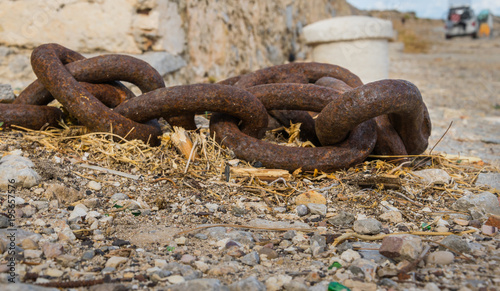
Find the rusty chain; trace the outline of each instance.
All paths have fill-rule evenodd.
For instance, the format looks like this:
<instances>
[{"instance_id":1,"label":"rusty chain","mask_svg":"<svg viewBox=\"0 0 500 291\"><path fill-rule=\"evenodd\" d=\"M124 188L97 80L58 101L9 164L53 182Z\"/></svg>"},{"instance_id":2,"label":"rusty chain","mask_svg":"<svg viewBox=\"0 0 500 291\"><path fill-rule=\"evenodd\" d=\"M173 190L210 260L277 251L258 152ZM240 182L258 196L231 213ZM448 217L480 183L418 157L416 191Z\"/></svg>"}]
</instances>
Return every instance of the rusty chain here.
<instances>
[{"instance_id":1,"label":"rusty chain","mask_svg":"<svg viewBox=\"0 0 500 291\"><path fill-rule=\"evenodd\" d=\"M128 139L139 139L154 146L159 144L161 132L157 119L162 117L171 125L196 130L194 119L195 114L207 111L213 112L210 122L210 130L220 144L227 146L241 159L261 162L263 166L291 170L299 169L331 171L352 166L365 160L369 154L395 155L420 154L427 148L431 127L429 115L418 88L410 82L402 80L384 80L363 84L357 76L346 69L335 65L316 63L293 63L275 66L227 79L216 84L196 84L166 88L163 79L156 70L143 61L125 55L105 55L87 59L78 53L57 44L46 44L36 48L31 55L32 68L38 79L26 88L12 104L0 104L0 119L7 127L14 124L33 129L39 129L45 125L56 126L64 114L59 109L46 105L55 98L60 102L68 113L92 131L111 132ZM268 118L273 118L286 126L291 123L301 122L300 138L310 140L317 147L290 147L267 142L261 139L268 127ZM119 81L134 83L141 91L143 95L135 95ZM318 112L315 120L309 112Z\"/></svg>"}]
</instances>

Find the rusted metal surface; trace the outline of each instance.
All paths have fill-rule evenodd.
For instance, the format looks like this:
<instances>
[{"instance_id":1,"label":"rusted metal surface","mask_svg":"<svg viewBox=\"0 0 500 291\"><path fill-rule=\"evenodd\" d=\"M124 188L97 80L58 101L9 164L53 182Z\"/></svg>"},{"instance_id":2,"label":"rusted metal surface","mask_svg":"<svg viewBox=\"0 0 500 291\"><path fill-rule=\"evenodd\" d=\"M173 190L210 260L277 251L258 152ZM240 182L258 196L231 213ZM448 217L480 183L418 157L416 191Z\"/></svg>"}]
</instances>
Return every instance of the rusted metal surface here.
<instances>
[{"instance_id":1,"label":"rusted metal surface","mask_svg":"<svg viewBox=\"0 0 500 291\"><path fill-rule=\"evenodd\" d=\"M382 80L367 84L346 92L328 104L316 118L316 132L320 141L324 145L329 145L337 143L345 139L349 131L359 124L369 119L387 114L391 124L397 132L403 143L408 154L420 154L427 148L431 127L427 112L420 93L417 87L411 83L403 80Z\"/></svg>"},{"instance_id":2,"label":"rusted metal surface","mask_svg":"<svg viewBox=\"0 0 500 291\"><path fill-rule=\"evenodd\" d=\"M350 134L346 140L334 146L318 147L314 148L306 147L291 147L274 144L257 139L244 134L239 129L237 125L237 119L225 114L214 114L211 119L210 129L215 133L216 141L231 149L237 157L250 161L260 161L265 167L286 169L291 171L301 168L305 171L317 169L324 171L331 171L349 167L364 161L374 148L376 140L375 127L374 121L370 120L357 126Z\"/></svg>"},{"instance_id":3,"label":"rusted metal surface","mask_svg":"<svg viewBox=\"0 0 500 291\"><path fill-rule=\"evenodd\" d=\"M241 126L242 131L254 137L258 137L261 129L267 126L268 121L266 109L262 103L251 93L236 87L217 84L196 84L192 85L178 86L159 89L126 101L117 107L114 111L135 121L142 122L162 116L166 119L172 116L179 116L179 114L189 114L193 117L195 113L202 113L205 111L212 111L230 114L242 121Z\"/></svg>"},{"instance_id":4,"label":"rusted metal surface","mask_svg":"<svg viewBox=\"0 0 500 291\"><path fill-rule=\"evenodd\" d=\"M313 83L323 77L332 77L341 80L351 87L357 87L363 84L362 83L358 76L357 76L348 70L339 66L334 65L311 62L309 63L293 63L275 66L256 71L242 76L234 85L241 88L247 88L262 84L279 83L289 83L294 79L293 83Z\"/></svg>"},{"instance_id":5,"label":"rusted metal surface","mask_svg":"<svg viewBox=\"0 0 500 291\"><path fill-rule=\"evenodd\" d=\"M119 82L112 82L100 84L96 84L84 82L80 82L81 85L105 105L111 108L115 107L126 100L134 97L135 96L129 89ZM45 105L49 104L54 98L38 80L31 84L14 100L13 104Z\"/></svg>"},{"instance_id":6,"label":"rusted metal surface","mask_svg":"<svg viewBox=\"0 0 500 291\"><path fill-rule=\"evenodd\" d=\"M56 127L64 114L58 108L46 106L42 106L18 104L0 104L0 121L5 123L1 126L8 127L12 125L16 125L27 128L38 130L47 125Z\"/></svg>"},{"instance_id":7,"label":"rusted metal surface","mask_svg":"<svg viewBox=\"0 0 500 291\"><path fill-rule=\"evenodd\" d=\"M160 144L158 137L162 131L157 127L136 122L124 117L108 108L85 89L72 75L71 69L67 70L63 64L67 61L66 56L70 54L66 48L55 44L38 46L32 53L32 67L39 80L44 86L66 109L72 115L92 131L106 132L111 130L119 136L126 136L132 139L139 139L154 145ZM82 62L92 61L91 64L101 65L97 68L90 66L85 71L83 65L73 67L77 68L86 81L98 81L105 82L125 79L137 85L143 90L151 86L146 81L148 69L153 78L155 71L161 81L161 76L151 67L145 63L130 57L123 57L111 55L110 57L104 56L91 59L72 62L68 66ZM136 67L131 69L133 63L147 71L142 71Z\"/></svg>"},{"instance_id":8,"label":"rusted metal surface","mask_svg":"<svg viewBox=\"0 0 500 291\"><path fill-rule=\"evenodd\" d=\"M215 84L198 84L165 88L163 79L150 65L132 57L120 55L107 55L86 59L79 54L56 44L47 44L33 50L32 61L33 70L39 79L34 82L16 99L15 104L0 104L0 121L4 121L7 126L14 124L37 129L47 124L56 126L62 115L60 109L44 106L55 97L69 113L92 131L111 131L128 139L140 139L153 145L159 144L158 136L162 134L157 119L163 117L171 126L180 126L186 129L195 129L194 114L213 111L209 129L219 142L233 150L237 157L250 161L260 161L264 166L274 168L331 171L352 166L363 161L371 153L389 155L420 154L426 149L431 129L431 125L427 109L417 88L409 82L401 80L383 80L364 85L356 75L344 68L334 65L315 63L294 63L267 68L227 79ZM301 138L312 141L317 147L306 148L283 146L260 140L267 128L269 114L285 126L300 122ZM138 86L143 93L136 97L120 81L130 82Z\"/></svg>"}]
</instances>

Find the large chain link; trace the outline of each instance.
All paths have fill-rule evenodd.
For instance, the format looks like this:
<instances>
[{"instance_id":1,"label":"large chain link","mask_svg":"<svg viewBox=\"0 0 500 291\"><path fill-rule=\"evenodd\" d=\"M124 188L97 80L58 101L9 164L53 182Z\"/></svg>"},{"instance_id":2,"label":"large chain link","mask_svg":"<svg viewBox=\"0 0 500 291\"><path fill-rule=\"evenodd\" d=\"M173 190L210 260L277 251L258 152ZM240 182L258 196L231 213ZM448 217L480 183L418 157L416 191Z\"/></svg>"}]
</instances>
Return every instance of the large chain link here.
<instances>
[{"instance_id":1,"label":"large chain link","mask_svg":"<svg viewBox=\"0 0 500 291\"><path fill-rule=\"evenodd\" d=\"M57 44L48 44L37 47L33 52L31 59L33 69L38 79L25 89L12 104L0 104L0 119L7 127L14 124L37 130L46 125L56 126L63 115L59 109L47 106L55 97L68 112L91 131L112 132L128 139L139 139L154 146L159 144L159 137L162 133L156 119L162 117L171 125L195 130L194 114L208 111L213 112L210 122L210 130L218 142L233 150L237 157L250 161L260 161L264 166L292 170L298 169L330 171L348 167L364 161L369 154L397 155L420 154L427 148L431 127L429 115L418 88L410 82L402 80L382 80L364 85L356 75L339 66L319 63L297 63L275 66L225 80L215 84L197 84L165 88L163 79L156 70L143 61L125 55L105 55L87 59L78 53ZM301 137L314 143L317 147L292 147L273 144L260 139L267 129L269 114L284 125L301 122ZM135 95L119 81L126 81L137 85L142 92L140 96ZM318 112L317 118L313 119L307 111Z\"/></svg>"}]
</instances>

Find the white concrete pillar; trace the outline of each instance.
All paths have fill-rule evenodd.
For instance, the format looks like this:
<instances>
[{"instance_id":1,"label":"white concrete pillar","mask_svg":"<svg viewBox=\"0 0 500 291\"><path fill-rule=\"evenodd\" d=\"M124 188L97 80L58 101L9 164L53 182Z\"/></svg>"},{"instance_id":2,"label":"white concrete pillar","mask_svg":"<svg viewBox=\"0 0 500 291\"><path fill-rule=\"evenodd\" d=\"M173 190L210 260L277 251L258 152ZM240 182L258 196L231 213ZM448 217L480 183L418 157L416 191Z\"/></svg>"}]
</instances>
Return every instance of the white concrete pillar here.
<instances>
[{"instance_id":1,"label":"white concrete pillar","mask_svg":"<svg viewBox=\"0 0 500 291\"><path fill-rule=\"evenodd\" d=\"M388 78L389 65L388 48L388 40L393 37L393 29L390 21L364 16L348 16L344 17L337 17L316 22L304 27L303 33L307 44L313 46L312 55L313 61L338 65L348 69L355 74L359 76L364 83L368 83L374 81Z\"/></svg>"}]
</instances>

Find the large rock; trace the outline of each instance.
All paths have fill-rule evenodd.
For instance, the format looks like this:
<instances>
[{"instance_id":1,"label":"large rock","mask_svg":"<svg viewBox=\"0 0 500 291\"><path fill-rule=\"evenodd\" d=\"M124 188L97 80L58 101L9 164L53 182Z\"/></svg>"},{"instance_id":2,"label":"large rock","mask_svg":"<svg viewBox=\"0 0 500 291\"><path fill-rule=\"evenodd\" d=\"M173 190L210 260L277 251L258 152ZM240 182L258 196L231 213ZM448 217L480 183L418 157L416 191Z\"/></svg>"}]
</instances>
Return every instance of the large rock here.
<instances>
[{"instance_id":1,"label":"large rock","mask_svg":"<svg viewBox=\"0 0 500 291\"><path fill-rule=\"evenodd\" d=\"M471 193L458 199L453 205L452 203L452 209L460 211L469 212L474 219L480 219L488 216L491 214L500 215L500 204L497 196L489 192L484 192L476 195Z\"/></svg>"},{"instance_id":2,"label":"large rock","mask_svg":"<svg viewBox=\"0 0 500 291\"><path fill-rule=\"evenodd\" d=\"M167 83L173 85L218 80L294 59L301 60L305 59L309 50L301 36L303 27L307 24L333 16L350 15L358 11L343 0L292 1L288 0L266 1L210 1L198 0L188 1L166 0L65 0L47 1L26 0L22 1L0 1L0 43L6 47L0 47L0 83L9 83L16 89L26 87L35 77L30 68L29 56L33 48L43 43L56 42L82 53L108 52L138 54L151 51L163 53L154 57L161 59L159 66L154 65L162 75L168 74ZM171 74L185 63L188 64L179 73Z\"/></svg>"},{"instance_id":3,"label":"large rock","mask_svg":"<svg viewBox=\"0 0 500 291\"><path fill-rule=\"evenodd\" d=\"M13 154L2 157L0 160L0 190L13 190L12 186L16 187L20 187L29 188L33 186L37 185L41 178L36 171L31 168L35 166L30 159L14 154Z\"/></svg>"},{"instance_id":4,"label":"large rock","mask_svg":"<svg viewBox=\"0 0 500 291\"><path fill-rule=\"evenodd\" d=\"M477 186L486 186L490 187L494 189L500 190L500 173L480 173L478 176L476 183Z\"/></svg>"},{"instance_id":5,"label":"large rock","mask_svg":"<svg viewBox=\"0 0 500 291\"><path fill-rule=\"evenodd\" d=\"M102 50L113 52L122 52L139 53L140 50L130 31L133 21L135 0L112 0L90 1L79 0L75 1L46 1L27 0L23 1L2 1L0 9L0 42L15 46L34 47L44 43L55 42L79 51ZM20 19L24 20L21 24Z\"/></svg>"}]
</instances>

